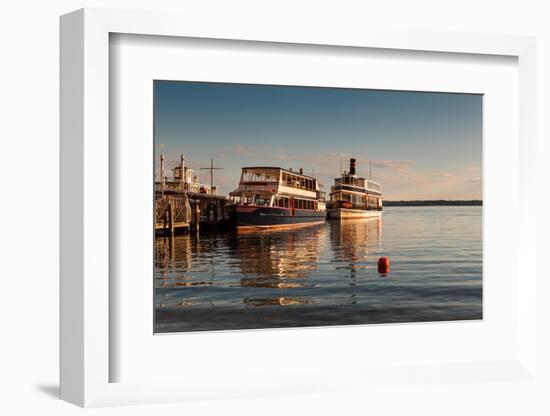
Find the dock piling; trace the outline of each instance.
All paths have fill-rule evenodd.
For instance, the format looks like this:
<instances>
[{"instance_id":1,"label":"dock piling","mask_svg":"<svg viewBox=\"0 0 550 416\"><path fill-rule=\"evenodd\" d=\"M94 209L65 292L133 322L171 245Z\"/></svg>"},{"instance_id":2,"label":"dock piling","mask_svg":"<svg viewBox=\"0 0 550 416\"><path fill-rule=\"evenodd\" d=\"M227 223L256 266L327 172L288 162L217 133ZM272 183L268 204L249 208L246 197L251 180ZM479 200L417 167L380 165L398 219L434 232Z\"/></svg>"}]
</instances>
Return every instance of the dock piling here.
<instances>
[{"instance_id":1,"label":"dock piling","mask_svg":"<svg viewBox=\"0 0 550 416\"><path fill-rule=\"evenodd\" d=\"M198 200L194 202L192 206L192 212L191 227L193 231L197 233L199 232L200 214L200 203Z\"/></svg>"}]
</instances>

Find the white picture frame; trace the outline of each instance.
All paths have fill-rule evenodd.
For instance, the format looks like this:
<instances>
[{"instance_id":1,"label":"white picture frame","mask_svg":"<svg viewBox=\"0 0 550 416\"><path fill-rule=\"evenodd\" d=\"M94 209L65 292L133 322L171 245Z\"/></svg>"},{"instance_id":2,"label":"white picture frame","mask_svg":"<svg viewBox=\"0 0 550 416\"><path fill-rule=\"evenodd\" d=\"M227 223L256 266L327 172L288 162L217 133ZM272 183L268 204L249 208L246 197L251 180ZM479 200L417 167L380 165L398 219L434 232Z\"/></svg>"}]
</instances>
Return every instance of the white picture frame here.
<instances>
[{"instance_id":1,"label":"white picture frame","mask_svg":"<svg viewBox=\"0 0 550 416\"><path fill-rule=\"evenodd\" d=\"M528 208L534 202L535 136L535 43L533 38L502 35L413 32L381 32L376 30L338 31L313 26L306 32L300 27L282 27L264 22L214 20L208 24L188 16L160 13L91 9L83 9L64 16L61 20L61 323L61 398L81 406L97 406L189 400L198 398L242 396L282 391L278 386L285 385L285 392L317 392L342 388L341 375L355 370L345 369L329 374L321 381L316 374L310 376L314 383L303 383L307 378L291 380L281 374L273 375L270 383L231 382L235 377L230 374L220 374L220 384L229 387L223 392L201 390L201 380L193 380L193 388L184 380L174 381L118 383L110 382L110 364L119 358L110 348L110 309L114 308L109 277L112 264L109 257L110 197L110 172L113 168L109 155L109 37L112 33L315 45L330 45L334 47L374 48L447 53L517 56L519 68L519 194L521 198L517 250L518 264L522 264L522 280L517 292L518 354L507 361L474 363L457 367L452 362L419 370L426 379L435 372L447 372L449 378L468 379L471 370L493 369L505 378L521 380L536 377L536 286L537 272L533 258L535 240L536 218ZM382 368L352 377L357 388L377 380L388 380L388 369Z\"/></svg>"}]
</instances>

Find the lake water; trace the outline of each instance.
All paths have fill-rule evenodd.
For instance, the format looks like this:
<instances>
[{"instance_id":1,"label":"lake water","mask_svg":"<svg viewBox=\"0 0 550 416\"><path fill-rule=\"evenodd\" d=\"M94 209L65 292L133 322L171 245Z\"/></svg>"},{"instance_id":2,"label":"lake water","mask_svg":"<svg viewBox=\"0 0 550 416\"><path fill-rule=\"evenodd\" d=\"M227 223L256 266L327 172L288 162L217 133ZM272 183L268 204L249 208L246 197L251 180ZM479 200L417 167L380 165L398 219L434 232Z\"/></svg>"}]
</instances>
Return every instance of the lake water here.
<instances>
[{"instance_id":1,"label":"lake water","mask_svg":"<svg viewBox=\"0 0 550 416\"><path fill-rule=\"evenodd\" d=\"M155 268L155 332L171 332L384 323L482 319L482 207L386 207L382 219L335 221L293 230L237 233L233 231L202 233L198 236L186 235L156 239ZM377 272L377 259L386 255L390 261L390 272L384 276Z\"/></svg>"}]
</instances>

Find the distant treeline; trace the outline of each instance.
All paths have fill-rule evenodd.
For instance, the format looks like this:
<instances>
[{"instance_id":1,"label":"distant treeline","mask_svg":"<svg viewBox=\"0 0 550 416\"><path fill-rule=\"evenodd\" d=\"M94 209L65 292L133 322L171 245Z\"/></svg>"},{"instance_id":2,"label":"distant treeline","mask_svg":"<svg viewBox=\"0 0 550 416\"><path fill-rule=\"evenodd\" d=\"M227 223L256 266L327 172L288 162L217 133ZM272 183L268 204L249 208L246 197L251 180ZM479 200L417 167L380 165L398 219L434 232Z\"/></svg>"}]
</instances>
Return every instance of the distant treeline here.
<instances>
[{"instance_id":1,"label":"distant treeline","mask_svg":"<svg viewBox=\"0 0 550 416\"><path fill-rule=\"evenodd\" d=\"M482 200L408 200L394 201L384 200L384 206L482 206Z\"/></svg>"}]
</instances>

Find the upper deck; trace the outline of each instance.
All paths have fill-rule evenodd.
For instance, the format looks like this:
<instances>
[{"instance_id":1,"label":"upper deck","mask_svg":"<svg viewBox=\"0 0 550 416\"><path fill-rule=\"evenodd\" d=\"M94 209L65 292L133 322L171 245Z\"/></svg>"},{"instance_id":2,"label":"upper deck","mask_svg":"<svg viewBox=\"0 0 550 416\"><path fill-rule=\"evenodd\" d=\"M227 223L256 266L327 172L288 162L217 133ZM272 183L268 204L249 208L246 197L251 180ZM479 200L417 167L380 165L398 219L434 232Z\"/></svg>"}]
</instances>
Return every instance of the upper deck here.
<instances>
[{"instance_id":1,"label":"upper deck","mask_svg":"<svg viewBox=\"0 0 550 416\"><path fill-rule=\"evenodd\" d=\"M349 172L342 173L340 178L335 178L334 184L331 188L331 195L344 191L344 193L349 193L370 194L380 196L382 195L382 188L380 184L374 181L356 175L356 159L351 157Z\"/></svg>"},{"instance_id":2,"label":"upper deck","mask_svg":"<svg viewBox=\"0 0 550 416\"><path fill-rule=\"evenodd\" d=\"M331 188L331 192L346 190L365 193L366 192L381 195L382 191L381 184L371 180L361 177L357 177L356 175L352 175L345 173L340 178L336 178L334 184Z\"/></svg>"},{"instance_id":3,"label":"upper deck","mask_svg":"<svg viewBox=\"0 0 550 416\"><path fill-rule=\"evenodd\" d=\"M252 167L243 167L237 192L264 191L277 194L282 194L300 196L311 198L318 198L321 193L320 190L321 185L316 178L303 174L302 170L296 172L292 170L279 167L258 166Z\"/></svg>"}]
</instances>

